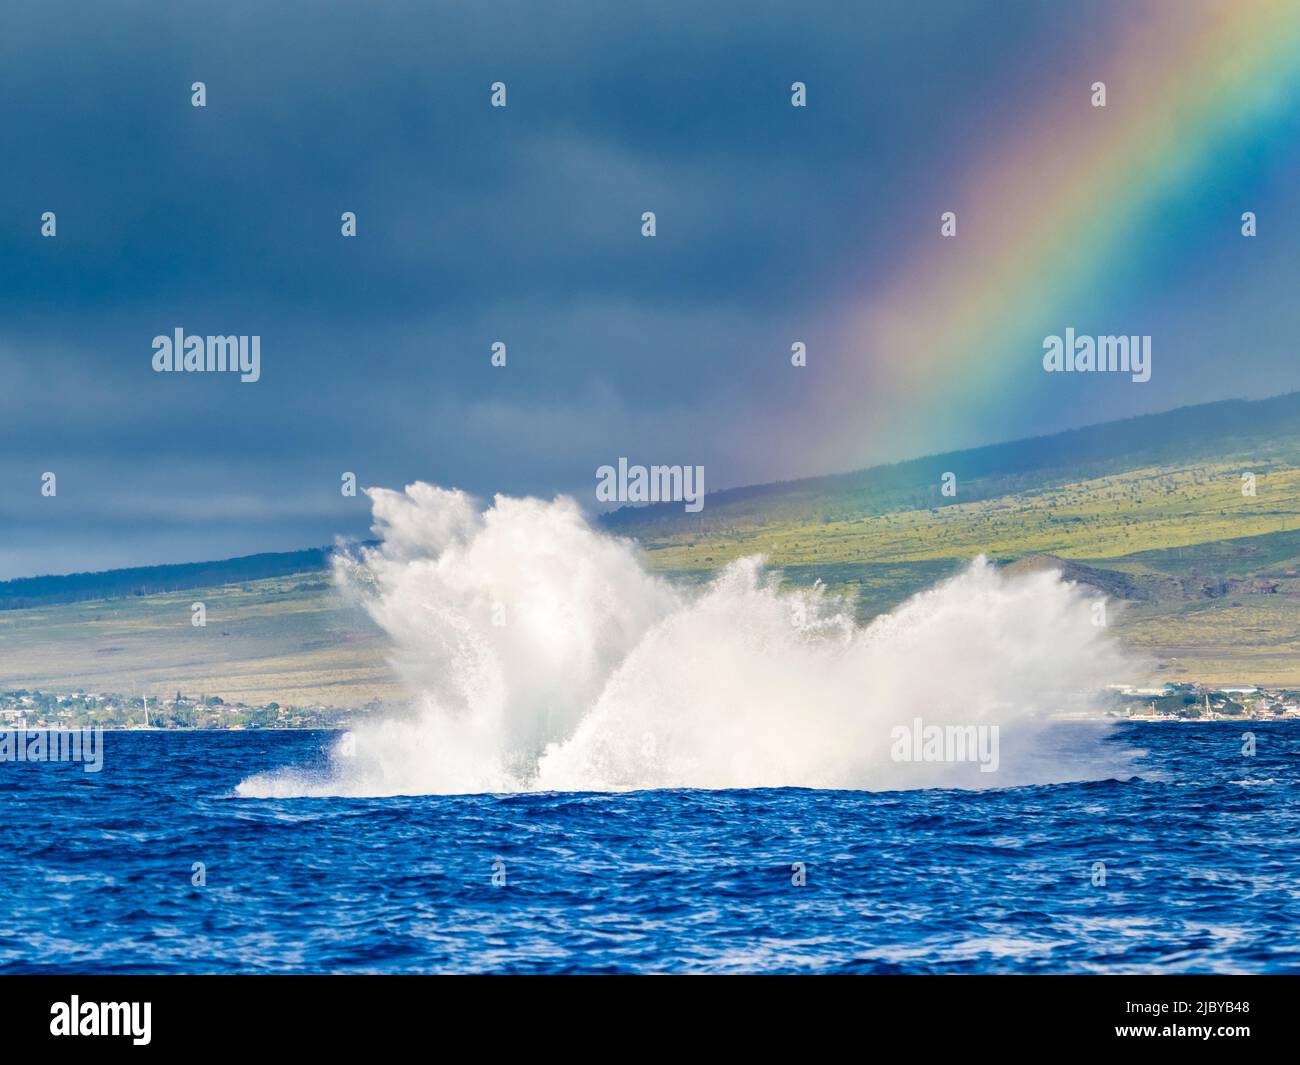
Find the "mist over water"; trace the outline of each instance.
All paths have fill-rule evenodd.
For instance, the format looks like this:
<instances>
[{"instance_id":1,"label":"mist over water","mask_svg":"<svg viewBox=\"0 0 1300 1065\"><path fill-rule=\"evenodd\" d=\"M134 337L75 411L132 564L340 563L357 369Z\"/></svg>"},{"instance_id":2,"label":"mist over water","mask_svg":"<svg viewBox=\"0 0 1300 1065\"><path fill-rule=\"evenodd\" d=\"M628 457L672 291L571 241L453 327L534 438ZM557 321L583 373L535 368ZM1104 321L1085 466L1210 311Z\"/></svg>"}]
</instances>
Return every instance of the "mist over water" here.
<instances>
[{"instance_id":1,"label":"mist over water","mask_svg":"<svg viewBox=\"0 0 1300 1065\"><path fill-rule=\"evenodd\" d=\"M250 777L237 788L244 796L353 795L791 786L881 790L933 787L1002 787L1129 775L1128 753L1104 741L1106 725L1052 725L1053 714L1103 709L1106 685L1138 679L1141 667L1092 616L1097 594L1045 571L1007 576L981 557L959 574L862 626L847 602L820 589L783 590L758 557L735 561L705 587L680 588L648 571L637 545L592 528L574 501L498 498L484 511L466 494L417 483L402 492L369 489L380 546L335 561L335 580L347 594L356 595L391 640L393 665L412 695L407 711L360 727L337 744L326 772L287 771ZM904 762L891 758L892 730L920 717L926 725L998 725L1001 748L997 772L981 773L976 763Z\"/></svg>"}]
</instances>

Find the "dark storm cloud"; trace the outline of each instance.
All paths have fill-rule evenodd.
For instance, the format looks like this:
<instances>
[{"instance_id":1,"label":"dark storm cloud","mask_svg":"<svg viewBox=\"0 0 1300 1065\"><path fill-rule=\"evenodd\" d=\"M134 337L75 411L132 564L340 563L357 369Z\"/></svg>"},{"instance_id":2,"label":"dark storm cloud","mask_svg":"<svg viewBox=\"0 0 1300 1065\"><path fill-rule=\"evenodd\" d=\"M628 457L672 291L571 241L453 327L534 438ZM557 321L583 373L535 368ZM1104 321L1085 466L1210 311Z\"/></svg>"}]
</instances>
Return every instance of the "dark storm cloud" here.
<instances>
[{"instance_id":1,"label":"dark storm cloud","mask_svg":"<svg viewBox=\"0 0 1300 1065\"><path fill-rule=\"evenodd\" d=\"M880 280L932 208L952 162L979 145L999 113L1061 49L1104 33L1105 19L1048 5L927 4L556 4L35 4L7 11L0 48L0 368L4 376L0 574L191 559L316 543L365 530L364 506L338 496L339 473L354 470L364 485L427 478L481 492L591 490L594 466L631 453L710 465L711 487L819 471L795 454L764 448L763 419L794 418L784 366L791 336L816 342L831 312ZM261 382L150 372L150 339L178 328L264 338ZM39 497L39 473L50 468L62 478L56 501ZM489 344L508 342L509 369L488 367ZM809 83L810 108L788 106L793 80ZM507 82L509 107L488 108L489 84ZM339 214L356 211L360 236L341 239ZM641 211L657 211L659 236L639 237ZM58 239L38 235L44 210L58 212ZM190 107L190 84L207 83L208 107Z\"/></svg>"}]
</instances>

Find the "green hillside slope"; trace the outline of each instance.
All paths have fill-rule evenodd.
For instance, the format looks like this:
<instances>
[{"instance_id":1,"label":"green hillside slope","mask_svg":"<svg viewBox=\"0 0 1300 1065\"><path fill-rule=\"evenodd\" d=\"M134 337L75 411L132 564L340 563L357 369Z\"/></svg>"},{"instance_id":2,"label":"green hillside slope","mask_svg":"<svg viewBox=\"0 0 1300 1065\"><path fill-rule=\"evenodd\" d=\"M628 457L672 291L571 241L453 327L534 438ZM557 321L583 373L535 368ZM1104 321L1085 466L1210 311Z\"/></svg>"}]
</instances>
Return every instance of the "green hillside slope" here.
<instances>
[{"instance_id":1,"label":"green hillside slope","mask_svg":"<svg viewBox=\"0 0 1300 1065\"><path fill-rule=\"evenodd\" d=\"M700 514L686 514L679 503L621 509L600 519L610 531L640 540L651 567L682 580L701 581L734 558L761 553L794 585L820 580L868 619L983 554L1014 568L1051 565L1117 599L1114 625L1121 638L1153 656L1163 679L1300 686L1300 393L1257 402L1223 402L846 474L710 494ZM134 571L0 584L0 687L185 690L256 701L352 705L400 697L386 667L381 637L361 612L343 603L327 583L324 552L230 560L172 572ZM189 603L206 602L210 623L203 630L189 626ZM146 594L158 579L180 591ZM945 473L955 475L955 495L942 493ZM1254 494L1243 494L1244 474L1253 474ZM197 573L211 581L206 588L189 588Z\"/></svg>"}]
</instances>

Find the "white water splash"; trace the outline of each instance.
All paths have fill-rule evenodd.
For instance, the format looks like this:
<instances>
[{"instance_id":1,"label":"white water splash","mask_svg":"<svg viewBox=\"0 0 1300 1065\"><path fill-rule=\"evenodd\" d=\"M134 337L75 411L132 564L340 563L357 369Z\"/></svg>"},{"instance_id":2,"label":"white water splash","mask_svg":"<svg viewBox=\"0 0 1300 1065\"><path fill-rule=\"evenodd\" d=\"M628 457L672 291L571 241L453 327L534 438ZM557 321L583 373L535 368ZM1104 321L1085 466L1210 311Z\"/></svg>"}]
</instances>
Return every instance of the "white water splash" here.
<instances>
[{"instance_id":1,"label":"white water splash","mask_svg":"<svg viewBox=\"0 0 1300 1065\"><path fill-rule=\"evenodd\" d=\"M336 748L326 773L285 772L251 777L237 789L245 796L347 795L790 786L879 789L945 786L1003 786L1111 776L1126 768L1086 725L1053 731L1050 712L1100 709L1105 685L1135 678L1135 669L1106 629L1093 624L1095 592L1064 581L1052 570L1007 577L985 560L861 627L843 601L818 589L782 591L757 557L733 562L703 589L681 589L647 572L637 546L591 528L574 501L500 498L481 513L467 495L416 483L403 492L370 489L380 547L336 562L336 581L359 596L393 644L393 664L413 695L408 713L361 727ZM997 772L982 775L972 763L897 762L891 756L891 731L919 716L928 725L998 725L1002 751Z\"/></svg>"}]
</instances>

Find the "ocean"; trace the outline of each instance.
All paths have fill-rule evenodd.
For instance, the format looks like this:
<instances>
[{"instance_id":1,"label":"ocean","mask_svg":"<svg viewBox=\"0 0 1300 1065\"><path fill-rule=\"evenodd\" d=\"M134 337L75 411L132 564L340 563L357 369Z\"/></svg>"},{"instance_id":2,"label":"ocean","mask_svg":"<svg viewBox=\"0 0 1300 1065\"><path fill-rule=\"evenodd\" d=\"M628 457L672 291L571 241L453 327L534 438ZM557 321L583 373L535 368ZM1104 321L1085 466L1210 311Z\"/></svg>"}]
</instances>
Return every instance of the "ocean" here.
<instances>
[{"instance_id":1,"label":"ocean","mask_svg":"<svg viewBox=\"0 0 1300 1065\"><path fill-rule=\"evenodd\" d=\"M251 775L325 764L336 735L325 732L118 732L105 735L103 771L87 774L78 764L0 764L0 973L567 973L1092 973L1300 971L1300 724L1251 723L1116 724L1103 742L1142 753L1128 778L1020 787L878 791L778 789L269 798L243 797L235 789ZM1257 737L1254 756L1241 754L1246 731Z\"/></svg>"}]
</instances>

